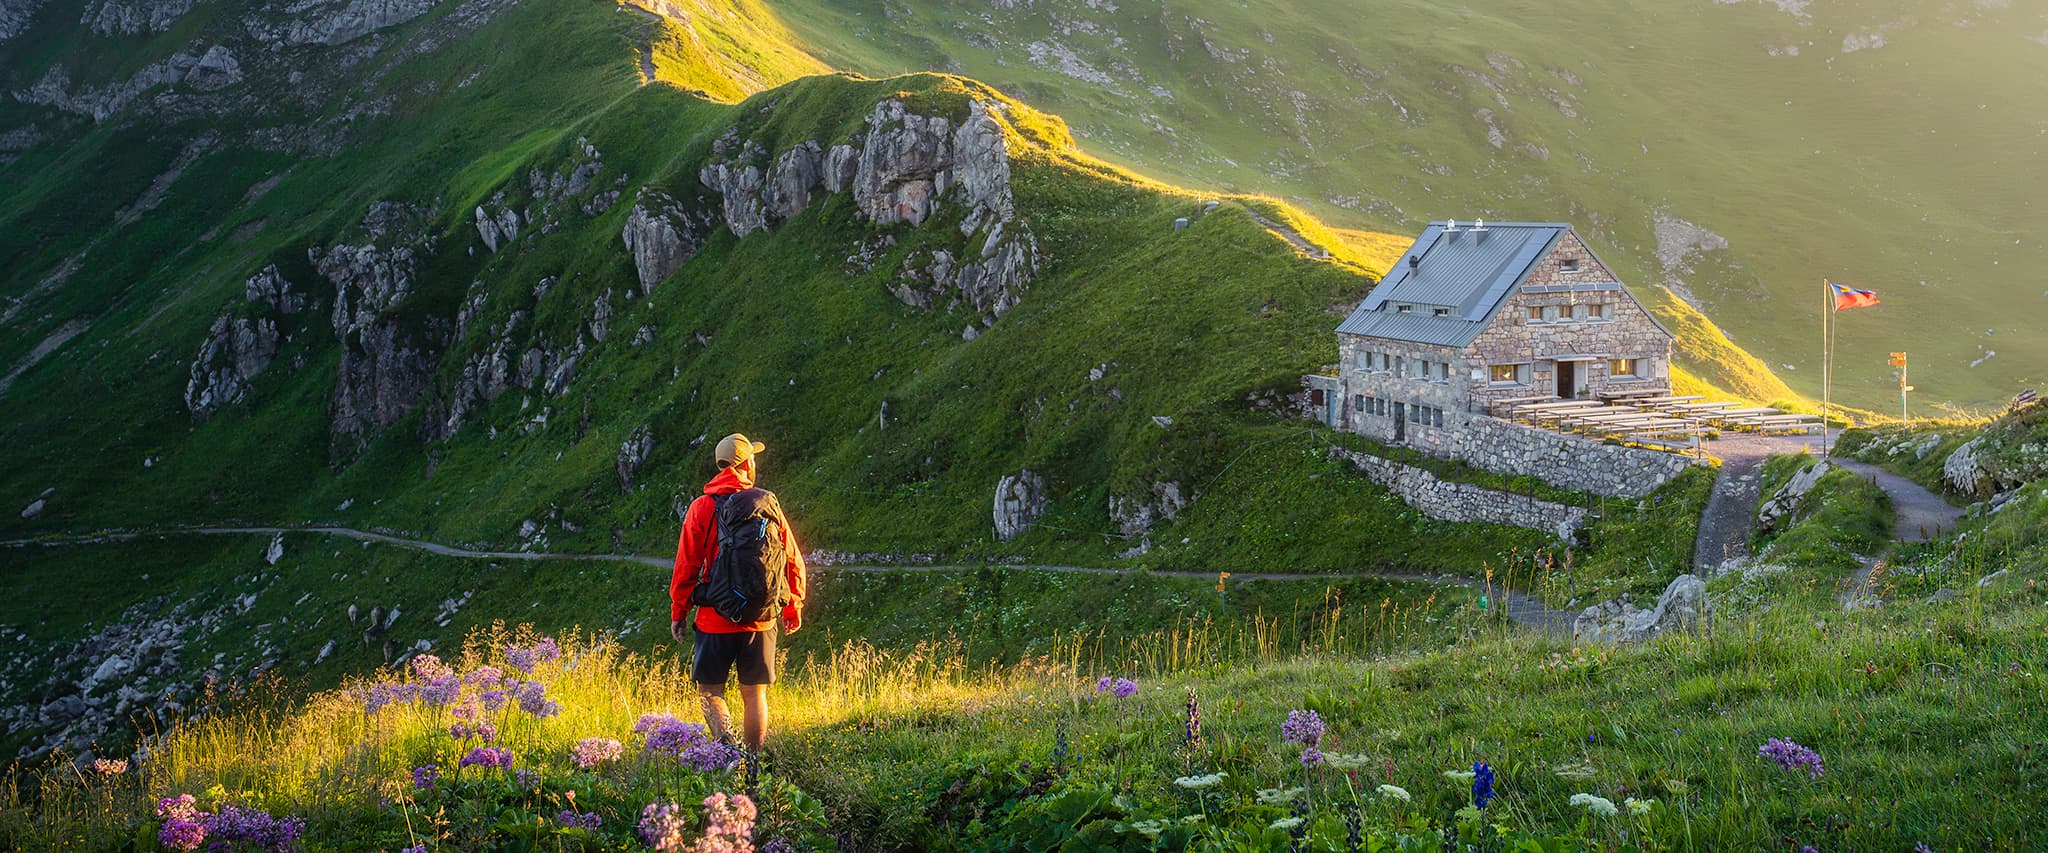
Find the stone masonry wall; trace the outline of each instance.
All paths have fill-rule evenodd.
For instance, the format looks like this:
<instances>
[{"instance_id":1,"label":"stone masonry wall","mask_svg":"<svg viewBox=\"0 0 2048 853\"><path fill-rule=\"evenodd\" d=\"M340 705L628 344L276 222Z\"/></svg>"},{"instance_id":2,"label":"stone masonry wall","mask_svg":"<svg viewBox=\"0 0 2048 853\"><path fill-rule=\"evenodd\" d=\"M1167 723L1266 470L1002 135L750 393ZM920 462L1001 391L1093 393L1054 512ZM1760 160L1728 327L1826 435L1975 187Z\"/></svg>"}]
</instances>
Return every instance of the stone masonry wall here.
<instances>
[{"instance_id":1,"label":"stone masonry wall","mask_svg":"<svg viewBox=\"0 0 2048 853\"><path fill-rule=\"evenodd\" d=\"M1579 397L1612 390L1669 390L1671 337L1651 318L1647 311L1590 252L1575 234L1569 234L1535 264L1529 276L1466 350L1476 377L1491 364L1529 363L1529 383L1477 382L1471 394L1473 411L1487 412L1493 399L1556 393L1559 366L1576 364ZM1609 376L1609 358L1641 358L1640 377ZM1611 284L1603 289L1533 294L1525 288L1561 285L1597 286ZM1558 321L1531 322L1530 310L1550 306L1557 308ZM1582 316L1589 305L1606 305L1607 318L1598 320ZM1599 355L1592 361L1558 362L1556 356ZM1565 258L1577 258L1578 270L1567 273L1560 268Z\"/></svg>"},{"instance_id":2,"label":"stone masonry wall","mask_svg":"<svg viewBox=\"0 0 2048 853\"><path fill-rule=\"evenodd\" d=\"M1410 506L1427 516L1444 521L1493 523L1535 529L1569 540L1585 521L1586 511L1581 508L1442 479L1429 471L1402 463L1354 451L1332 449L1332 455L1349 461L1375 483L1393 492Z\"/></svg>"},{"instance_id":3,"label":"stone masonry wall","mask_svg":"<svg viewBox=\"0 0 2048 853\"><path fill-rule=\"evenodd\" d=\"M1446 455L1483 469L1513 475L1532 476L1558 487L1608 496L1642 497L1680 475L1694 463L1692 459L1669 452L1607 444L1580 436L1534 428L1489 416L1471 415L1458 435L1456 446Z\"/></svg>"}]
</instances>

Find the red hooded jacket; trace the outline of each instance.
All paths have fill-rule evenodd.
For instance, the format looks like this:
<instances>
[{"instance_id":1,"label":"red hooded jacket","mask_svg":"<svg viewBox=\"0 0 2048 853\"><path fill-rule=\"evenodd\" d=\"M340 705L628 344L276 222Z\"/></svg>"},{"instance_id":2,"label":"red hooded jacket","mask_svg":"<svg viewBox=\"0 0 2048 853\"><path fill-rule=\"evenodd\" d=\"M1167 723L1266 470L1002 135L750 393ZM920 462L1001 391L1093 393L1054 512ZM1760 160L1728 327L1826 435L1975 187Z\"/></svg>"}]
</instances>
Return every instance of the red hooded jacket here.
<instances>
[{"instance_id":1,"label":"red hooded jacket","mask_svg":"<svg viewBox=\"0 0 2048 853\"><path fill-rule=\"evenodd\" d=\"M736 468L726 467L704 486L703 494L694 500L686 511L671 583L672 621L680 621L691 606L691 594L718 553L713 496L731 494L754 486L750 476L743 476ZM787 593L793 606L801 608L806 592L806 566L788 524L779 525L782 532L784 549L788 557L785 579ZM740 624L728 620L709 607L697 607L695 626L707 633L734 633L770 630L778 613L758 623Z\"/></svg>"}]
</instances>

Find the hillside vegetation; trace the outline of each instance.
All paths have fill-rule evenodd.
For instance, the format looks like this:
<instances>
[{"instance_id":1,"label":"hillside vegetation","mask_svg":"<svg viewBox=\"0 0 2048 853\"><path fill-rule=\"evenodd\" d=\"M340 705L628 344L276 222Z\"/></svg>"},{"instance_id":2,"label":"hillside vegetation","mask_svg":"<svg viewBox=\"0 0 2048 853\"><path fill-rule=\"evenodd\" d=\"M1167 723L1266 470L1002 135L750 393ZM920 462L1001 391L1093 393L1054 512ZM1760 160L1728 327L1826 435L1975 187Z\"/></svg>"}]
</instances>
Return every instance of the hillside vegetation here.
<instances>
[{"instance_id":1,"label":"hillside vegetation","mask_svg":"<svg viewBox=\"0 0 2048 853\"><path fill-rule=\"evenodd\" d=\"M1823 277L1877 289L1885 305L1842 317L1835 399L1881 412L1897 400L1885 354L1909 350L1919 400L1982 407L2047 380L2048 345L2030 331L2048 319L2048 298L2028 272L2048 261L2048 246L2023 227L2048 178L2035 167L2048 91L2029 82L2048 76L2048 11L2029 3L1890 0L1851 3L1611 0L1344 3L1333 0L1261 0L1188 9L1157 2L1055 0L966 6L917 0L768 0L827 62L873 74L932 69L969 74L1068 118L1091 150L1175 181L1285 196L1334 221L1405 233L1442 218L1572 220L1600 254L1691 343L1684 363L1692 373L1766 401L1787 397L1772 371L1805 397L1820 398L1819 329ZM1762 362L1711 349L1681 301L1690 301Z\"/></svg>"}]
</instances>

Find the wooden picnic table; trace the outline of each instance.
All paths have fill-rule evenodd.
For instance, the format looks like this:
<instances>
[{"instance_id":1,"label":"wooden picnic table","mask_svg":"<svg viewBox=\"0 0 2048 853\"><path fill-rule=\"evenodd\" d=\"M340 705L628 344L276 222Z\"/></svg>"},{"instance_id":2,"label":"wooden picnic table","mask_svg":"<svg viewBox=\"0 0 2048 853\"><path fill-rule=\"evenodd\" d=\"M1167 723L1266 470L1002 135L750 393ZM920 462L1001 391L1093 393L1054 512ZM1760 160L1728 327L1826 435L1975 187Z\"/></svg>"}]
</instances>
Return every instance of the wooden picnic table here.
<instances>
[{"instance_id":1,"label":"wooden picnic table","mask_svg":"<svg viewBox=\"0 0 2048 853\"><path fill-rule=\"evenodd\" d=\"M1670 406L1671 410L1693 412L1707 412L1730 409L1741 405L1737 403L1727 402L1709 402L1705 403L1682 403Z\"/></svg>"},{"instance_id":2,"label":"wooden picnic table","mask_svg":"<svg viewBox=\"0 0 2048 853\"><path fill-rule=\"evenodd\" d=\"M1569 400L1555 402L1527 404L1515 407L1515 411L1519 413L1563 409L1570 409L1605 406L1601 401L1591 400Z\"/></svg>"},{"instance_id":3,"label":"wooden picnic table","mask_svg":"<svg viewBox=\"0 0 2048 853\"><path fill-rule=\"evenodd\" d=\"M1496 406L1509 405L1516 405L1528 403L1554 401L1561 399L1555 395L1534 395L1518 397L1503 398L1492 401L1492 405Z\"/></svg>"},{"instance_id":4,"label":"wooden picnic table","mask_svg":"<svg viewBox=\"0 0 2048 853\"><path fill-rule=\"evenodd\" d=\"M1778 409L1765 407L1729 409L1712 413L1711 417L1726 418L1730 419L1782 414Z\"/></svg>"},{"instance_id":5,"label":"wooden picnic table","mask_svg":"<svg viewBox=\"0 0 2048 853\"><path fill-rule=\"evenodd\" d=\"M1700 395L1684 395L1680 396L1660 396L1644 398L1634 401L1641 404L1652 405L1659 405L1690 402L1705 399Z\"/></svg>"},{"instance_id":6,"label":"wooden picnic table","mask_svg":"<svg viewBox=\"0 0 2048 853\"><path fill-rule=\"evenodd\" d=\"M1761 416L1753 418L1761 422L1772 423L1815 422L1819 420L1818 415L1804 414L1781 414Z\"/></svg>"}]
</instances>

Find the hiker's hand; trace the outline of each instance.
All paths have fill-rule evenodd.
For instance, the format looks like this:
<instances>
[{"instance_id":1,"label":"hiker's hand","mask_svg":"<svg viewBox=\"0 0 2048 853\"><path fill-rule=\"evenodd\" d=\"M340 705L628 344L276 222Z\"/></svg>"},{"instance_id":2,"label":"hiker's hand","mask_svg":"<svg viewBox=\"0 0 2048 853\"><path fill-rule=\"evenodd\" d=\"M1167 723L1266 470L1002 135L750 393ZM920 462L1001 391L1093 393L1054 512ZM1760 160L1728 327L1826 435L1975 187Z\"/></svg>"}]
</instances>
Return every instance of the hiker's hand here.
<instances>
[{"instance_id":1,"label":"hiker's hand","mask_svg":"<svg viewBox=\"0 0 2048 853\"><path fill-rule=\"evenodd\" d=\"M671 625L671 635L677 644L684 645L688 644L684 636L683 622L680 620L672 620Z\"/></svg>"},{"instance_id":2,"label":"hiker's hand","mask_svg":"<svg viewBox=\"0 0 2048 853\"><path fill-rule=\"evenodd\" d=\"M802 621L800 608L793 605L785 605L782 611L782 625L784 634L793 634L801 628Z\"/></svg>"}]
</instances>

